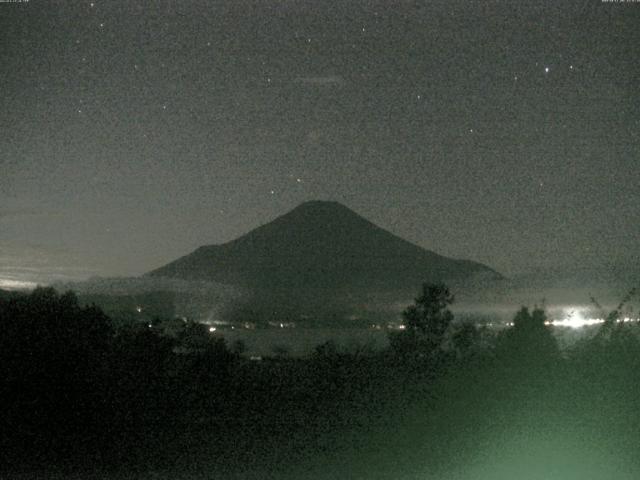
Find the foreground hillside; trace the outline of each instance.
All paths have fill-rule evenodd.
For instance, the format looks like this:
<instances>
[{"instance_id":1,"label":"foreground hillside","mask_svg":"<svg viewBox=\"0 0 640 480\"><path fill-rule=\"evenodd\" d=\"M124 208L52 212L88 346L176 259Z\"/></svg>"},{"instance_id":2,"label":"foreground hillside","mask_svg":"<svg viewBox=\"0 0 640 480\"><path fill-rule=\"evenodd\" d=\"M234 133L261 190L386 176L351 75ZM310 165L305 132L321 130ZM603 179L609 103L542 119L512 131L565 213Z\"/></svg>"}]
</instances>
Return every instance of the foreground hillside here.
<instances>
[{"instance_id":1,"label":"foreground hillside","mask_svg":"<svg viewBox=\"0 0 640 480\"><path fill-rule=\"evenodd\" d=\"M80 307L72 294L59 295L52 290L41 289L0 302L0 319L4 334L0 339L0 372L3 383L0 392L0 474L3 478L144 479L390 479L534 480L542 478L574 480L611 478L629 480L640 474L640 398L633 387L640 381L640 344L633 327L607 322L596 336L562 356L544 324L544 311L522 309L514 319L514 328L492 339L471 326L453 332L453 347L438 342L438 322L452 318L445 308L407 308L406 333L392 339L392 348L379 353L365 349L341 350L329 343L318 346L313 355L303 359L276 357L258 362L243 357L240 346L230 346L198 324L187 324L181 334L170 338L145 324L115 330L109 318L97 309Z\"/></svg>"}]
</instances>

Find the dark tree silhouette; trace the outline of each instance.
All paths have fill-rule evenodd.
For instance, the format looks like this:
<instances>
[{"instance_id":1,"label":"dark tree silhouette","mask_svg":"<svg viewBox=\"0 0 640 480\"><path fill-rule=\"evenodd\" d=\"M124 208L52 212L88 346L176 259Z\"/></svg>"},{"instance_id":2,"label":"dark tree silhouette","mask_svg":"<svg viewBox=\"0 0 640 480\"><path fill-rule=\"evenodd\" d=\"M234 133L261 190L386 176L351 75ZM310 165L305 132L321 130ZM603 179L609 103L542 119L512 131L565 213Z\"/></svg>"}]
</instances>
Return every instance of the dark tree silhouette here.
<instances>
[{"instance_id":1,"label":"dark tree silhouette","mask_svg":"<svg viewBox=\"0 0 640 480\"><path fill-rule=\"evenodd\" d=\"M230 350L234 355L239 356L243 355L247 350L246 342L244 340L238 339L234 341L233 341L230 347Z\"/></svg>"},{"instance_id":2,"label":"dark tree silhouette","mask_svg":"<svg viewBox=\"0 0 640 480\"><path fill-rule=\"evenodd\" d=\"M314 355L318 358L333 358L339 356L338 347L334 340L328 340L318 345L314 349Z\"/></svg>"},{"instance_id":3,"label":"dark tree silhouette","mask_svg":"<svg viewBox=\"0 0 640 480\"><path fill-rule=\"evenodd\" d=\"M50 444L45 450L49 456L68 453L97 440L106 384L105 366L113 333L109 319L96 307L81 307L75 295L70 292L60 295L52 288L37 288L31 294L15 296L0 304L0 323L2 330L0 337L0 376L2 383L0 398L3 408L0 414L0 438L5 446L19 450L13 452L3 449L3 454L11 455Z\"/></svg>"},{"instance_id":4,"label":"dark tree silhouette","mask_svg":"<svg viewBox=\"0 0 640 480\"><path fill-rule=\"evenodd\" d=\"M556 340L546 324L547 318L545 311L536 307L531 313L527 307L522 307L515 315L512 328L506 329L500 336L498 340L498 354L506 356L510 362L525 363L544 363L550 361L556 361L560 359L560 351Z\"/></svg>"},{"instance_id":5,"label":"dark tree silhouette","mask_svg":"<svg viewBox=\"0 0 640 480\"><path fill-rule=\"evenodd\" d=\"M455 330L451 337L452 345L455 352L458 357L464 357L469 355L475 349L479 348L482 341L482 331L476 327L473 323L467 321L456 326Z\"/></svg>"},{"instance_id":6,"label":"dark tree silhouette","mask_svg":"<svg viewBox=\"0 0 640 480\"><path fill-rule=\"evenodd\" d=\"M403 322L404 330L389 337L391 345L396 351L407 352L433 353L441 347L445 335L453 319L453 313L447 308L454 302L454 297L450 292L448 287L441 283L435 284L424 283L421 295L415 299L415 303L407 308L403 313Z\"/></svg>"},{"instance_id":7,"label":"dark tree silhouette","mask_svg":"<svg viewBox=\"0 0 640 480\"><path fill-rule=\"evenodd\" d=\"M631 301L638 293L638 288L633 288L627 293L616 307L607 313L594 297L591 297L591 301L601 314L604 322L593 337L579 343L574 349L571 355L593 370L603 369L607 370L612 369L619 370L621 366L628 368L636 369L640 367L640 341L633 327L619 320L624 316L623 311L627 310L629 314L632 310Z\"/></svg>"}]
</instances>

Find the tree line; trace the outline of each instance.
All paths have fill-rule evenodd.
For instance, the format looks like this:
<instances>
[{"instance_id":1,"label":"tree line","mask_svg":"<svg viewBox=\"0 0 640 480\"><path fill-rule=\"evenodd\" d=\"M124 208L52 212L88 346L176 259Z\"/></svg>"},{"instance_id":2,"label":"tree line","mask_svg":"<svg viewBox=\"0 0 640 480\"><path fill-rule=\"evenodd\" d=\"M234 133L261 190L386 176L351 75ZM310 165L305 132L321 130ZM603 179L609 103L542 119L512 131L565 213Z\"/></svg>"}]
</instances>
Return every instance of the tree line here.
<instances>
[{"instance_id":1,"label":"tree line","mask_svg":"<svg viewBox=\"0 0 640 480\"><path fill-rule=\"evenodd\" d=\"M132 471L151 468L171 468L206 458L208 467L221 472L278 464L277 451L288 450L290 463L341 445L347 451L372 432L395 431L416 415L463 410L449 422L480 421L458 403L479 395L489 411L500 398L537 398L543 392L563 406L569 399L579 404L591 395L616 395L615 402L637 420L637 397L631 385L637 384L640 361L640 344L632 326L616 322L621 307L611 312L598 332L567 351L561 351L546 322L544 309L523 307L513 318L513 326L495 335L471 323L456 324L449 308L455 297L444 284L424 284L415 302L403 312L403 330L389 333L389 348L381 352L363 348L344 351L331 341L318 346L309 358L276 358L254 363L242 355L242 345L229 346L222 337L210 335L206 326L188 321L176 336L167 336L146 323L118 326L96 306L82 306L73 292L61 294L48 287L0 299L0 464L6 469L96 468ZM413 460L405 438L385 434L384 442L395 442L401 452ZM437 443L452 433L433 429L419 433ZM564 388L567 382L574 386L570 392ZM357 468L370 468L365 461ZM433 448L434 456L445 454Z\"/></svg>"}]
</instances>

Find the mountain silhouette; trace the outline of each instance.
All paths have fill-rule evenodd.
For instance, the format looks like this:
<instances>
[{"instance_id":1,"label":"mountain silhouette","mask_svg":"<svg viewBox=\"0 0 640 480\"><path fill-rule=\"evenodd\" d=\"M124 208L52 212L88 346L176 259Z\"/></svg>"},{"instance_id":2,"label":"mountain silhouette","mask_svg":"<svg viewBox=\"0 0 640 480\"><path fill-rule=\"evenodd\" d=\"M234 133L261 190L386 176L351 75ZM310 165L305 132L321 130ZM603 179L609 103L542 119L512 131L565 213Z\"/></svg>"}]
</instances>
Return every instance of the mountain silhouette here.
<instances>
[{"instance_id":1,"label":"mountain silhouette","mask_svg":"<svg viewBox=\"0 0 640 480\"><path fill-rule=\"evenodd\" d=\"M487 266L472 261L451 259L419 247L375 225L338 202L322 201L310 201L228 243L201 247L193 252L147 274L151 275L192 280L208 280L260 291L305 289L322 290L416 290L423 282L464 280L481 274L496 279L502 277Z\"/></svg>"}]
</instances>

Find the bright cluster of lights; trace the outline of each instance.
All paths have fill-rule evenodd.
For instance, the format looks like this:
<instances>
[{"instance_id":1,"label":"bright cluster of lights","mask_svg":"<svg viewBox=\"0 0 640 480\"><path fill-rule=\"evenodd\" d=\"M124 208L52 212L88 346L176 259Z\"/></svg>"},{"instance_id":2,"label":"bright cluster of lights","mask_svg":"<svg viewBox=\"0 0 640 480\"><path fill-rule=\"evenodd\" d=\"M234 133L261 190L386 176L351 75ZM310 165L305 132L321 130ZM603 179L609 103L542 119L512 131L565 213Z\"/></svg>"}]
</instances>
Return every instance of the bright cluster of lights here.
<instances>
[{"instance_id":1,"label":"bright cluster of lights","mask_svg":"<svg viewBox=\"0 0 640 480\"><path fill-rule=\"evenodd\" d=\"M556 318L545 321L545 325L555 327L577 329L604 324L606 320L603 318L598 318L590 317L586 314L587 310L583 308L572 308L568 309L564 309L564 312ZM627 317L616 318L615 322L619 324L640 323L640 318ZM514 327L513 321L509 321L504 323L498 323L490 322L483 324L487 327Z\"/></svg>"},{"instance_id":2,"label":"bright cluster of lights","mask_svg":"<svg viewBox=\"0 0 640 480\"><path fill-rule=\"evenodd\" d=\"M582 327L596 325L605 323L605 320L601 318L565 318L567 319L556 320L550 321L545 323L549 325L556 326L574 328L580 328ZM626 317L622 318L618 318L615 323L635 323L640 322L640 318L635 318Z\"/></svg>"},{"instance_id":3,"label":"bright cluster of lights","mask_svg":"<svg viewBox=\"0 0 640 480\"><path fill-rule=\"evenodd\" d=\"M556 319L545 322L545 324L550 326L572 328L573 329L597 325L605 323L605 318L592 318L584 316L579 308L565 309L565 317L560 319ZM616 319L616 323L625 323L638 322L640 319L636 318L625 317Z\"/></svg>"},{"instance_id":4,"label":"bright cluster of lights","mask_svg":"<svg viewBox=\"0 0 640 480\"><path fill-rule=\"evenodd\" d=\"M596 325L604 323L604 319L596 318L567 317L569 318L546 321L544 325L548 325L557 327L578 328L583 328L581 327Z\"/></svg>"}]
</instances>

